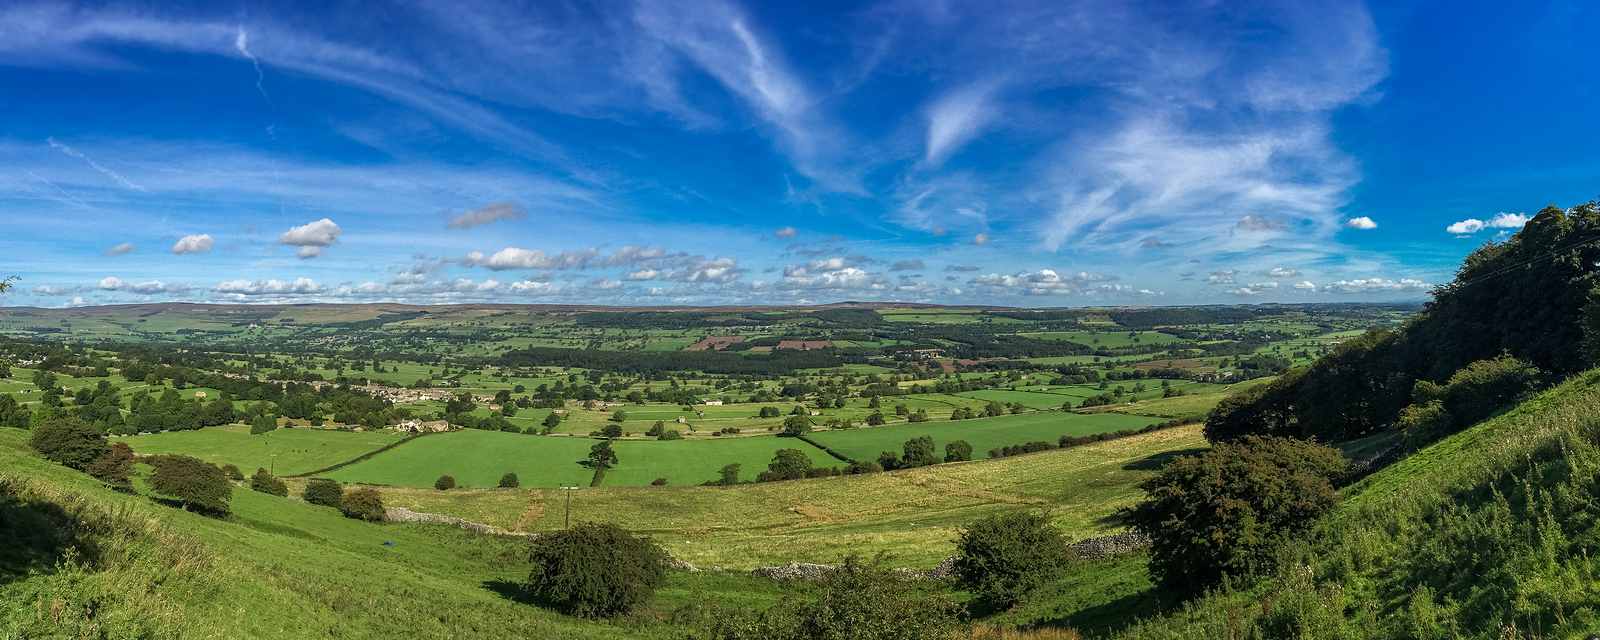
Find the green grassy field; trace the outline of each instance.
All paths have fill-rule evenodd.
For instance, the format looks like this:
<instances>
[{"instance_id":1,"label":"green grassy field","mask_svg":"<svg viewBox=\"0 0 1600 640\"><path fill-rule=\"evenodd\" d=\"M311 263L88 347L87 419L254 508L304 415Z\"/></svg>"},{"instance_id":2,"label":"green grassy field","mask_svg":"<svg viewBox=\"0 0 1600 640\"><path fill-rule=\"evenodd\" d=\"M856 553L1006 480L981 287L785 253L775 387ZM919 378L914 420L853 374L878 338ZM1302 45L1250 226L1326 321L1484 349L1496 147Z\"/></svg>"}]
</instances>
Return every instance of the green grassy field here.
<instances>
[{"instance_id":1,"label":"green grassy field","mask_svg":"<svg viewBox=\"0 0 1600 640\"><path fill-rule=\"evenodd\" d=\"M925 423L893 425L851 430L818 432L810 436L817 442L853 459L874 461L882 451L901 451L905 441L924 435L931 435L941 456L946 442L963 439L973 446L973 457L984 457L991 448L1020 444L1040 440L1054 444L1062 435L1081 436L1126 429L1136 429L1162 421L1154 418L1116 414L1079 415L1061 412L1044 412L960 421L936 420Z\"/></svg>"},{"instance_id":2,"label":"green grassy field","mask_svg":"<svg viewBox=\"0 0 1600 640\"><path fill-rule=\"evenodd\" d=\"M525 487L589 486L594 472L578 463L586 460L591 447L601 441L595 439L511 434L470 429L424 437L369 459L330 473L328 477L341 481L429 488L442 475L452 475L458 483L481 487L495 487L503 473L515 472ZM776 450L790 448L804 450L817 466L844 464L802 441L772 435L735 438L679 441L619 440L612 443L620 463L606 474L605 486L640 486L665 476L671 484L695 484L716 478L721 467L739 462L747 479L766 469Z\"/></svg>"},{"instance_id":3,"label":"green grassy field","mask_svg":"<svg viewBox=\"0 0 1600 640\"><path fill-rule=\"evenodd\" d=\"M275 468L277 475L289 475L313 471L348 461L402 439L405 435L385 432L357 433L299 428L275 430L266 434L251 436L249 426L226 425L191 431L183 431L118 438L140 453L159 454L176 453L196 457L219 465L234 464L246 474L252 473L258 468Z\"/></svg>"}]
</instances>

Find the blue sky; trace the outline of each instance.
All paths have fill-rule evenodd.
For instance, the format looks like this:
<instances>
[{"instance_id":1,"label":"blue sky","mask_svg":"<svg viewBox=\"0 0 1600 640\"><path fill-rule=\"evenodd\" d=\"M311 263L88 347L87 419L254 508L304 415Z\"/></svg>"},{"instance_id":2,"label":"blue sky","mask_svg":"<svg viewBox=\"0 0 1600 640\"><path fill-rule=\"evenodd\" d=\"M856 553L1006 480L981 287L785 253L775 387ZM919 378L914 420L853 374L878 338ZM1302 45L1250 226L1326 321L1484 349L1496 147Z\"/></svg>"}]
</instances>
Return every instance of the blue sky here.
<instances>
[{"instance_id":1,"label":"blue sky","mask_svg":"<svg viewBox=\"0 0 1600 640\"><path fill-rule=\"evenodd\" d=\"M1030 306L1420 300L1481 242L1504 237L1545 205L1571 206L1596 196L1596 52L1576 39L1600 25L1600 8L1575 2L1236 2L1016 2L744 3L688 0L671 2L513 3L6 3L0 10L0 268L21 278L5 305L59 306L153 301L684 304L779 304L871 300Z\"/></svg>"}]
</instances>

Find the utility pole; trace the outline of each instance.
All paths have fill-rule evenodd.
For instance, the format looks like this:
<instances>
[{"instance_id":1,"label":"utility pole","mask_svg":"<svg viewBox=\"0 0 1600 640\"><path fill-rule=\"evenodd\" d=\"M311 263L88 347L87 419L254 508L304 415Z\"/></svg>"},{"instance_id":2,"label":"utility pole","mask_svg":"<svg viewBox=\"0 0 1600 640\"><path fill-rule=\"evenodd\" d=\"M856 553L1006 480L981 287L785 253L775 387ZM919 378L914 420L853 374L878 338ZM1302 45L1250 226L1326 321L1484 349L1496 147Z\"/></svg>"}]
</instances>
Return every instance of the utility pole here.
<instances>
[{"instance_id":1,"label":"utility pole","mask_svg":"<svg viewBox=\"0 0 1600 640\"><path fill-rule=\"evenodd\" d=\"M277 454L270 454L270 467L269 474L275 476L275 459L277 456Z\"/></svg>"},{"instance_id":2,"label":"utility pole","mask_svg":"<svg viewBox=\"0 0 1600 640\"><path fill-rule=\"evenodd\" d=\"M565 522L564 529L570 529L570 518L571 496L571 491L580 488L576 486L559 487L566 490L566 505Z\"/></svg>"}]
</instances>

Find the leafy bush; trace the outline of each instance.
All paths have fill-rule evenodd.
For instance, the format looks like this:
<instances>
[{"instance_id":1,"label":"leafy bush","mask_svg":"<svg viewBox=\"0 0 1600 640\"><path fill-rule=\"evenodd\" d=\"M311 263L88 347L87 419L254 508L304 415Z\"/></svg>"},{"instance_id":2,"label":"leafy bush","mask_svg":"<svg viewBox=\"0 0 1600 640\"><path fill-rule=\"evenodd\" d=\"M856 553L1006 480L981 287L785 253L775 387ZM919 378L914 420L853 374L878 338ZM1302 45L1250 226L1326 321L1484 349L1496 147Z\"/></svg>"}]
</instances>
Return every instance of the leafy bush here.
<instances>
[{"instance_id":1,"label":"leafy bush","mask_svg":"<svg viewBox=\"0 0 1600 640\"><path fill-rule=\"evenodd\" d=\"M221 467L222 472L231 480L236 481L241 481L245 478L242 473L235 464L226 464Z\"/></svg>"},{"instance_id":2,"label":"leafy bush","mask_svg":"<svg viewBox=\"0 0 1600 640\"><path fill-rule=\"evenodd\" d=\"M77 470L84 470L110 452L110 447L102 436L101 430L93 425L76 417L63 417L48 422L35 429L29 438L29 445L49 460Z\"/></svg>"},{"instance_id":3,"label":"leafy bush","mask_svg":"<svg viewBox=\"0 0 1600 640\"><path fill-rule=\"evenodd\" d=\"M456 487L456 482L452 476L444 475L438 478L434 484L435 489L443 491L452 489Z\"/></svg>"},{"instance_id":4,"label":"leafy bush","mask_svg":"<svg viewBox=\"0 0 1600 640\"><path fill-rule=\"evenodd\" d=\"M660 434L657 439L661 441L683 440L684 438L680 431L677 430L667 429Z\"/></svg>"},{"instance_id":5,"label":"leafy bush","mask_svg":"<svg viewBox=\"0 0 1600 640\"><path fill-rule=\"evenodd\" d=\"M809 415L804 416L800 415L794 415L785 419L783 426L784 430L782 435L789 436L799 436L808 433L812 430L812 425Z\"/></svg>"},{"instance_id":6,"label":"leafy bush","mask_svg":"<svg viewBox=\"0 0 1600 640\"><path fill-rule=\"evenodd\" d=\"M939 461L935 454L935 444L931 436L925 435L905 442L903 446L903 456L901 460L901 466L907 468L931 465Z\"/></svg>"},{"instance_id":7,"label":"leafy bush","mask_svg":"<svg viewBox=\"0 0 1600 640\"><path fill-rule=\"evenodd\" d=\"M947 462L954 462L971 460L972 448L971 444L963 440L959 440L948 443L945 448L946 454L943 461Z\"/></svg>"},{"instance_id":8,"label":"leafy bush","mask_svg":"<svg viewBox=\"0 0 1600 640\"><path fill-rule=\"evenodd\" d=\"M812 469L812 461L803 451L796 449L783 449L775 452L775 456L769 464L768 470L758 475L758 482L768 482L772 481L805 478L808 470Z\"/></svg>"},{"instance_id":9,"label":"leafy bush","mask_svg":"<svg viewBox=\"0 0 1600 640\"><path fill-rule=\"evenodd\" d=\"M270 416L261 415L252 419L251 426L251 435L257 435L266 433L278 428L277 420Z\"/></svg>"},{"instance_id":10,"label":"leafy bush","mask_svg":"<svg viewBox=\"0 0 1600 640\"><path fill-rule=\"evenodd\" d=\"M646 433L647 436L658 437L663 435L665 430L665 425L663 421L657 420L653 425Z\"/></svg>"},{"instance_id":11,"label":"leafy bush","mask_svg":"<svg viewBox=\"0 0 1600 640\"><path fill-rule=\"evenodd\" d=\"M339 509L346 517L374 522L383 522L386 518L386 512L381 495L377 490L369 487L361 487L344 492Z\"/></svg>"},{"instance_id":12,"label":"leafy bush","mask_svg":"<svg viewBox=\"0 0 1600 640\"><path fill-rule=\"evenodd\" d=\"M1333 481L1348 472L1348 461L1337 450L1313 442L1249 435L1235 442L1221 442L1201 456L1178 456L1156 475L1141 484L1148 497L1127 513L1130 526L1152 538L1150 572L1161 585L1179 594L1197 594L1221 584L1225 575L1237 576L1271 571L1274 549L1284 541L1306 537L1321 519L1338 505L1341 497L1334 489Z\"/></svg>"},{"instance_id":13,"label":"leafy bush","mask_svg":"<svg viewBox=\"0 0 1600 640\"><path fill-rule=\"evenodd\" d=\"M1067 540L1044 513L1032 511L1015 511L985 518L974 522L961 531L957 543L962 559L957 580L958 586L973 593L977 600L991 606L1004 609L1020 602L1033 590L1064 575L1076 558Z\"/></svg>"},{"instance_id":14,"label":"leafy bush","mask_svg":"<svg viewBox=\"0 0 1600 640\"><path fill-rule=\"evenodd\" d=\"M664 478L658 478L652 481L651 484L653 486L666 486L668 483L667 479L663 477Z\"/></svg>"},{"instance_id":15,"label":"leafy bush","mask_svg":"<svg viewBox=\"0 0 1600 640\"><path fill-rule=\"evenodd\" d=\"M623 432L620 424L615 423L611 423L604 426L600 431L600 436L610 439L618 438L622 437Z\"/></svg>"},{"instance_id":16,"label":"leafy bush","mask_svg":"<svg viewBox=\"0 0 1600 640\"><path fill-rule=\"evenodd\" d=\"M342 507L342 500L344 492L340 483L329 479L315 478L308 482L302 496L307 503L316 505L332 507L337 509Z\"/></svg>"},{"instance_id":17,"label":"leafy bush","mask_svg":"<svg viewBox=\"0 0 1600 640\"><path fill-rule=\"evenodd\" d=\"M163 455L144 459L157 470L148 480L150 487L157 493L178 498L184 510L189 510L191 506L207 511L227 513L229 509L225 501L231 498L232 484L218 466L196 458L180 455Z\"/></svg>"},{"instance_id":18,"label":"leafy bush","mask_svg":"<svg viewBox=\"0 0 1600 640\"><path fill-rule=\"evenodd\" d=\"M287 497L287 486L283 481L272 476L264 468L258 468L257 472L251 477L250 489L254 491L282 497Z\"/></svg>"},{"instance_id":19,"label":"leafy bush","mask_svg":"<svg viewBox=\"0 0 1600 640\"><path fill-rule=\"evenodd\" d=\"M117 442L111 445L109 453L88 467L85 472L115 489L124 490L132 489L130 479L136 459L130 446L122 442Z\"/></svg>"},{"instance_id":20,"label":"leafy bush","mask_svg":"<svg viewBox=\"0 0 1600 640\"><path fill-rule=\"evenodd\" d=\"M568 614L590 618L610 617L628 612L647 601L666 579L666 562L671 559L660 546L648 538L637 538L614 523L584 523L575 524L571 529L544 533L533 541L530 561L534 567L525 586L531 592Z\"/></svg>"},{"instance_id":21,"label":"leafy bush","mask_svg":"<svg viewBox=\"0 0 1600 640\"><path fill-rule=\"evenodd\" d=\"M870 562L853 555L845 558L837 568L822 575L815 583L816 588L788 597L763 613L745 608L712 607L705 611L696 633L689 637L699 640L888 640L960 637L962 607L947 596L922 583L906 580L891 568L881 555Z\"/></svg>"},{"instance_id":22,"label":"leafy bush","mask_svg":"<svg viewBox=\"0 0 1600 640\"><path fill-rule=\"evenodd\" d=\"M505 473L500 480L498 486L502 488L516 488L520 487L520 482L518 476L513 472Z\"/></svg>"},{"instance_id":23,"label":"leafy bush","mask_svg":"<svg viewBox=\"0 0 1600 640\"><path fill-rule=\"evenodd\" d=\"M1409 447L1419 449L1434 441L1459 431L1487 417L1502 407L1518 402L1539 388L1541 371L1506 354L1493 359L1476 361L1455 372L1444 386L1420 380L1413 387L1413 404L1402 410L1398 425Z\"/></svg>"},{"instance_id":24,"label":"leafy bush","mask_svg":"<svg viewBox=\"0 0 1600 640\"><path fill-rule=\"evenodd\" d=\"M867 417L866 422L869 426L880 426L886 424L886 419L881 411L875 411Z\"/></svg>"}]
</instances>

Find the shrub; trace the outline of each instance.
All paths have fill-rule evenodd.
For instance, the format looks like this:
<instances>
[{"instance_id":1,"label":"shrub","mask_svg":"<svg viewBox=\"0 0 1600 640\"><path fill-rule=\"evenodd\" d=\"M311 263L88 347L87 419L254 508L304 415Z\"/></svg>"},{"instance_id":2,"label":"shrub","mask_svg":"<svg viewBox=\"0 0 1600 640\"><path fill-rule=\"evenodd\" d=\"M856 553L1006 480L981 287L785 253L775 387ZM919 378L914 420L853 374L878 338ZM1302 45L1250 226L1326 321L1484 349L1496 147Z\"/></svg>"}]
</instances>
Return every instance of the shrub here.
<instances>
[{"instance_id":1,"label":"shrub","mask_svg":"<svg viewBox=\"0 0 1600 640\"><path fill-rule=\"evenodd\" d=\"M647 436L658 437L663 435L665 430L665 425L663 421L657 420L653 425L646 433Z\"/></svg>"},{"instance_id":2,"label":"shrub","mask_svg":"<svg viewBox=\"0 0 1600 640\"><path fill-rule=\"evenodd\" d=\"M958 440L946 444L945 453L944 462L954 462L971 460L972 446L967 442L963 440Z\"/></svg>"},{"instance_id":3,"label":"shrub","mask_svg":"<svg viewBox=\"0 0 1600 640\"><path fill-rule=\"evenodd\" d=\"M505 473L500 480L498 486L502 488L516 488L520 487L519 477L513 472Z\"/></svg>"},{"instance_id":4,"label":"shrub","mask_svg":"<svg viewBox=\"0 0 1600 640\"><path fill-rule=\"evenodd\" d=\"M180 455L163 455L145 459L157 470L148 479L150 487L157 493L177 498L185 511L192 506L208 511L227 513L229 508L224 502L231 498L232 484L219 468L212 464L196 458Z\"/></svg>"},{"instance_id":5,"label":"shrub","mask_svg":"<svg viewBox=\"0 0 1600 640\"><path fill-rule=\"evenodd\" d=\"M628 612L647 601L666 579L666 562L671 559L660 546L648 538L637 538L616 524L584 522L567 530L544 533L532 542L531 562L534 566L526 585L528 590L570 615L592 618L608 617Z\"/></svg>"},{"instance_id":6,"label":"shrub","mask_svg":"<svg viewBox=\"0 0 1600 640\"><path fill-rule=\"evenodd\" d=\"M383 522L386 518L386 512L381 495L377 490L369 487L362 487L349 490L343 493L339 508L346 517L373 522Z\"/></svg>"},{"instance_id":7,"label":"shrub","mask_svg":"<svg viewBox=\"0 0 1600 640\"><path fill-rule=\"evenodd\" d=\"M251 477L250 489L254 491L282 497L287 497L287 486L283 481L278 479L267 473L265 469L258 468L257 472Z\"/></svg>"},{"instance_id":8,"label":"shrub","mask_svg":"<svg viewBox=\"0 0 1600 640\"><path fill-rule=\"evenodd\" d=\"M824 573L804 595L786 598L767 611L759 612L743 607L713 607L707 613L703 627L691 638L729 640L808 640L815 639L896 640L910 638L956 638L961 628L961 607L947 596L917 581L909 581L892 569L881 555L869 562L854 555L846 557L836 569Z\"/></svg>"},{"instance_id":9,"label":"shrub","mask_svg":"<svg viewBox=\"0 0 1600 640\"><path fill-rule=\"evenodd\" d=\"M867 417L866 422L869 426L880 426L886 424L886 419L881 411L875 411Z\"/></svg>"},{"instance_id":10,"label":"shrub","mask_svg":"<svg viewBox=\"0 0 1600 640\"><path fill-rule=\"evenodd\" d=\"M627 414L623 409L618 409L613 411L610 420L619 423L625 422L627 418Z\"/></svg>"},{"instance_id":11,"label":"shrub","mask_svg":"<svg viewBox=\"0 0 1600 640\"><path fill-rule=\"evenodd\" d=\"M1336 450L1320 444L1292 439L1249 435L1232 442L1220 442L1202 456L1179 456L1141 485L1148 496L1127 514L1130 525L1152 538L1150 570L1157 583L1179 594L1197 594L1221 584L1224 577L1271 571L1274 551L1282 541L1307 537L1321 518L1336 508L1341 496L1333 489L1333 480L1348 471L1348 461Z\"/></svg>"},{"instance_id":12,"label":"shrub","mask_svg":"<svg viewBox=\"0 0 1600 640\"><path fill-rule=\"evenodd\" d=\"M610 439L619 438L623 436L621 425L617 423L609 423L600 430L600 436Z\"/></svg>"},{"instance_id":13,"label":"shrub","mask_svg":"<svg viewBox=\"0 0 1600 640\"><path fill-rule=\"evenodd\" d=\"M848 474L880 473L884 471L883 467L879 462L853 462L846 466L843 473Z\"/></svg>"},{"instance_id":14,"label":"shrub","mask_svg":"<svg viewBox=\"0 0 1600 640\"><path fill-rule=\"evenodd\" d=\"M769 464L768 470L758 475L758 482L766 482L778 480L797 479L805 477L808 470L812 468L812 461L803 451L796 449L783 449L775 452L775 456Z\"/></svg>"},{"instance_id":15,"label":"shrub","mask_svg":"<svg viewBox=\"0 0 1600 640\"><path fill-rule=\"evenodd\" d=\"M342 507L342 499L344 492L340 483L329 479L321 478L315 478L308 482L302 496L307 503L317 505L331 507L338 509Z\"/></svg>"},{"instance_id":16,"label":"shrub","mask_svg":"<svg viewBox=\"0 0 1600 640\"><path fill-rule=\"evenodd\" d=\"M788 436L799 436L808 433L812 430L812 424L809 416L794 415L785 419L783 424L784 430L783 435Z\"/></svg>"},{"instance_id":17,"label":"shrub","mask_svg":"<svg viewBox=\"0 0 1600 640\"><path fill-rule=\"evenodd\" d=\"M958 576L958 585L974 594L975 598L986 604L1003 609L1018 603L1037 587L1061 577L1077 559L1067 541L1045 513L1033 511L1015 511L977 520L961 531L957 543L962 559Z\"/></svg>"},{"instance_id":18,"label":"shrub","mask_svg":"<svg viewBox=\"0 0 1600 640\"><path fill-rule=\"evenodd\" d=\"M222 472L231 480L236 481L241 481L245 478L242 473L235 464L226 464L221 467Z\"/></svg>"},{"instance_id":19,"label":"shrub","mask_svg":"<svg viewBox=\"0 0 1600 640\"><path fill-rule=\"evenodd\" d=\"M130 478L135 461L134 453L130 446L122 442L118 442L111 445L109 453L88 467L85 472L111 487L121 490L131 489Z\"/></svg>"},{"instance_id":20,"label":"shrub","mask_svg":"<svg viewBox=\"0 0 1600 640\"><path fill-rule=\"evenodd\" d=\"M735 463L724 466L719 471L719 479L711 483L715 485L726 486L738 485L740 481L741 464Z\"/></svg>"},{"instance_id":21,"label":"shrub","mask_svg":"<svg viewBox=\"0 0 1600 640\"><path fill-rule=\"evenodd\" d=\"M935 456L935 444L931 436L925 435L905 442L903 446L903 456L901 460L901 465L906 468L930 465L939 461Z\"/></svg>"},{"instance_id":22,"label":"shrub","mask_svg":"<svg viewBox=\"0 0 1600 640\"><path fill-rule=\"evenodd\" d=\"M270 416L261 415L252 419L251 426L251 435L257 435L266 433L278 428L277 420Z\"/></svg>"},{"instance_id":23,"label":"shrub","mask_svg":"<svg viewBox=\"0 0 1600 640\"><path fill-rule=\"evenodd\" d=\"M668 429L663 431L658 437L658 440L666 441L675 440L682 440L684 438L680 431Z\"/></svg>"},{"instance_id":24,"label":"shrub","mask_svg":"<svg viewBox=\"0 0 1600 640\"><path fill-rule=\"evenodd\" d=\"M102 436L101 430L93 425L76 417L62 417L50 421L33 430L29 440L29 445L49 460L77 470L84 470L110 452L110 446Z\"/></svg>"},{"instance_id":25,"label":"shrub","mask_svg":"<svg viewBox=\"0 0 1600 640\"><path fill-rule=\"evenodd\" d=\"M663 477L664 478L658 478L652 481L651 484L653 486L664 486L668 485L667 479Z\"/></svg>"},{"instance_id":26,"label":"shrub","mask_svg":"<svg viewBox=\"0 0 1600 640\"><path fill-rule=\"evenodd\" d=\"M876 462L884 470L894 470L900 468L899 453L894 451L882 451Z\"/></svg>"},{"instance_id":27,"label":"shrub","mask_svg":"<svg viewBox=\"0 0 1600 640\"><path fill-rule=\"evenodd\" d=\"M434 484L436 490L446 491L456 487L456 482L452 476L444 475L438 478Z\"/></svg>"}]
</instances>

